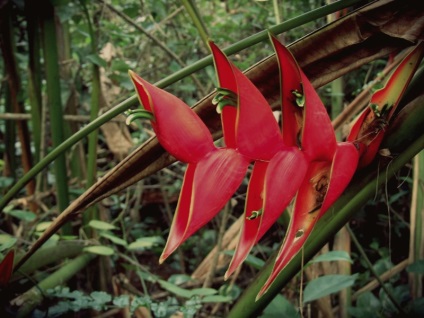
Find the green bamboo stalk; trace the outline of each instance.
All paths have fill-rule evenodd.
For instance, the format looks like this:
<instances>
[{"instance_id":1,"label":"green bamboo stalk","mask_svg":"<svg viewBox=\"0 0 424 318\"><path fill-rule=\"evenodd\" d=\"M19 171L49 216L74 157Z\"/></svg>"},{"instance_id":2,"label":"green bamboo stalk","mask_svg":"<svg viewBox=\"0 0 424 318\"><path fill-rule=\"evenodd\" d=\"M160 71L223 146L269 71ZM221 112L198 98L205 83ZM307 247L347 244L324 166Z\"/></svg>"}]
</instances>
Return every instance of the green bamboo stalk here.
<instances>
[{"instance_id":1,"label":"green bamboo stalk","mask_svg":"<svg viewBox=\"0 0 424 318\"><path fill-rule=\"evenodd\" d=\"M412 263L424 258L424 234L423 236L424 216L424 151L421 151L414 159L413 174L413 189L411 203L411 229L410 240L409 263ZM411 294L414 299L417 299L423 296L423 275L419 273L410 273L409 277L411 288Z\"/></svg>"},{"instance_id":2,"label":"green bamboo stalk","mask_svg":"<svg viewBox=\"0 0 424 318\"><path fill-rule=\"evenodd\" d=\"M279 5L278 0L273 0L273 7L275 18L276 23L279 24L281 21L279 9Z\"/></svg>"},{"instance_id":3,"label":"green bamboo stalk","mask_svg":"<svg viewBox=\"0 0 424 318\"><path fill-rule=\"evenodd\" d=\"M25 3L25 8L27 24L28 48L28 53L29 57L28 66L29 73L28 82L29 97L31 108L31 117L33 141L35 150L35 163L39 160L40 156L41 136L41 114L42 104L41 81L41 76L40 49L39 17L35 8L36 2L28 0Z\"/></svg>"},{"instance_id":4,"label":"green bamboo stalk","mask_svg":"<svg viewBox=\"0 0 424 318\"><path fill-rule=\"evenodd\" d=\"M5 175L9 176L14 179L16 178L17 164L15 158L15 152L16 134L15 123L10 121L6 121L5 126L5 136L6 134L5 143L5 150L4 159L6 163L5 169L6 173ZM4 85L4 91L5 111L13 113L13 110L9 85ZM4 78L8 77L7 76L7 72L5 72Z\"/></svg>"},{"instance_id":5,"label":"green bamboo stalk","mask_svg":"<svg viewBox=\"0 0 424 318\"><path fill-rule=\"evenodd\" d=\"M63 260L63 259L75 257L82 253L83 249L86 245L86 242L82 241L61 241L56 245L45 247L39 250L31 256L25 264L16 272L12 276L11 281L18 279L24 275L28 275L41 268L52 263L58 262ZM15 260L15 265L22 256L23 255L18 255Z\"/></svg>"},{"instance_id":6,"label":"green bamboo stalk","mask_svg":"<svg viewBox=\"0 0 424 318\"><path fill-rule=\"evenodd\" d=\"M58 59L56 32L54 16L54 8L49 0L44 0L37 3L40 6L42 31L43 47L46 75L46 85L51 122L51 128L52 142L54 149L64 142L64 124L61 98L60 75ZM69 204L67 169L65 156L63 153L58 156L54 166L58 199L58 209L62 212ZM70 228L64 228L64 232L70 233Z\"/></svg>"},{"instance_id":7,"label":"green bamboo stalk","mask_svg":"<svg viewBox=\"0 0 424 318\"><path fill-rule=\"evenodd\" d=\"M197 8L192 0L182 0L182 2L187 12L192 20L194 24L194 25L198 31L201 38L206 48L210 51L208 42L209 40L209 35L208 33L205 25Z\"/></svg>"},{"instance_id":8,"label":"green bamboo stalk","mask_svg":"<svg viewBox=\"0 0 424 318\"><path fill-rule=\"evenodd\" d=\"M60 269L53 273L23 294L14 299L12 302L17 304L21 304L16 317L27 317L30 313L44 298L44 293L49 289L62 285L66 282L82 269L86 267L92 259L93 259L97 256L93 254L83 254L63 265Z\"/></svg>"},{"instance_id":9,"label":"green bamboo stalk","mask_svg":"<svg viewBox=\"0 0 424 318\"><path fill-rule=\"evenodd\" d=\"M97 176L97 155L98 133L98 128L88 135L88 148L87 171L87 180L86 189L90 188L95 183ZM90 120L93 121L97 118L99 111L100 96L101 92L100 75L99 66L92 62L92 80L91 91L90 114ZM91 54L97 54L97 42L90 15L85 2L81 0L80 3L83 9L87 22L91 45ZM86 225L93 219L98 219L98 212L96 206L92 206L83 216L83 224Z\"/></svg>"},{"instance_id":10,"label":"green bamboo stalk","mask_svg":"<svg viewBox=\"0 0 424 318\"><path fill-rule=\"evenodd\" d=\"M122 102L94 120L55 148L20 179L14 185L0 200L0 211L4 208L9 201L33 178L59 156L76 143L103 124L119 114L125 111L138 103L138 97L135 95ZM273 34L279 34L320 18L332 13L359 3L363 2L363 0L347 0L336 2L330 5L319 8L287 21L270 29ZM212 64L212 56L210 55L157 82L155 85L160 88L164 88L191 74ZM269 41L268 31L262 31L254 35L242 40L224 49L224 52L228 55L234 54L246 48L254 45L262 41Z\"/></svg>"}]
</instances>

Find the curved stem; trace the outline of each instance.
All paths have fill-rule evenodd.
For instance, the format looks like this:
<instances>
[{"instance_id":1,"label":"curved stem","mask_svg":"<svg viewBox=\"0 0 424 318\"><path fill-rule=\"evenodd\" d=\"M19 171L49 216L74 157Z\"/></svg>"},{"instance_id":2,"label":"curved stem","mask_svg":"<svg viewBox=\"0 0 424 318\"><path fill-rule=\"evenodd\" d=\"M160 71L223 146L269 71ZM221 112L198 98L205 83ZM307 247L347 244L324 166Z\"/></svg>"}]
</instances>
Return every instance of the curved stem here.
<instances>
[{"instance_id":1,"label":"curved stem","mask_svg":"<svg viewBox=\"0 0 424 318\"><path fill-rule=\"evenodd\" d=\"M358 250L361 256L365 262L368 268L372 274L386 293L389 298L401 314L405 315L405 313L402 309L400 305L395 298L391 292L386 286L382 280L379 275L375 270L371 262L363 249L356 236L349 226L350 225L346 225L346 228L351 238L351 239L355 246Z\"/></svg>"},{"instance_id":2,"label":"curved stem","mask_svg":"<svg viewBox=\"0 0 424 318\"><path fill-rule=\"evenodd\" d=\"M397 157L391 163L384 172L377 176L375 166L374 173L371 173L371 167L357 174L350 186L345 191L345 192L327 213L318 222L314 230L305 245L304 250L304 256L305 262L309 261L326 243L336 232L340 230L361 207L366 202L373 197L376 187L382 184L392 176L420 151L423 149L424 141L424 133L418 138ZM261 298L255 301L256 296L268 277L274 264L275 257L270 258L255 278L250 286L244 292L227 316L228 318L245 317L256 317L271 301L281 290L299 271L301 267L301 256L299 252L288 265L283 270L269 289Z\"/></svg>"}]
</instances>

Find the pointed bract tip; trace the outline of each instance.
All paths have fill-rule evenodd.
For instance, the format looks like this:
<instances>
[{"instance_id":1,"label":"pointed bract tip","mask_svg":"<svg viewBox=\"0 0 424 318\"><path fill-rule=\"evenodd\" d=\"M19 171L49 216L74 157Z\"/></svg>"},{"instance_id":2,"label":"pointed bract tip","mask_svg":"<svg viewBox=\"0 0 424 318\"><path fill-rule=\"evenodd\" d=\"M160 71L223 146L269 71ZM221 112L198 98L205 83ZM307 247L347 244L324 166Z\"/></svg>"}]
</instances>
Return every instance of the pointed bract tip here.
<instances>
[{"instance_id":1,"label":"pointed bract tip","mask_svg":"<svg viewBox=\"0 0 424 318\"><path fill-rule=\"evenodd\" d=\"M263 286L255 298L255 302L257 301L267 292L268 288L265 289Z\"/></svg>"},{"instance_id":2,"label":"pointed bract tip","mask_svg":"<svg viewBox=\"0 0 424 318\"><path fill-rule=\"evenodd\" d=\"M129 69L128 72L128 74L132 81L135 81L139 76L133 71Z\"/></svg>"},{"instance_id":3,"label":"pointed bract tip","mask_svg":"<svg viewBox=\"0 0 424 318\"><path fill-rule=\"evenodd\" d=\"M160 265L164 263L167 258L168 258L170 254L162 254L159 259L159 263Z\"/></svg>"}]
</instances>

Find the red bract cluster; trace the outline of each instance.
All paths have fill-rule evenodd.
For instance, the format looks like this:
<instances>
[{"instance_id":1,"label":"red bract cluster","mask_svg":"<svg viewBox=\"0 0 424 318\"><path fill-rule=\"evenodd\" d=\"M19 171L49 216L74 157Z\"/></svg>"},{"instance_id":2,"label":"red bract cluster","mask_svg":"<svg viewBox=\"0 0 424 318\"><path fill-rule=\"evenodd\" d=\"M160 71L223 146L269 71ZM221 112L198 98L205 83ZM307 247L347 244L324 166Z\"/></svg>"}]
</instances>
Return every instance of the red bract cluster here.
<instances>
[{"instance_id":1,"label":"red bract cluster","mask_svg":"<svg viewBox=\"0 0 424 318\"><path fill-rule=\"evenodd\" d=\"M248 187L244 223L240 232L238 244L226 276L231 275L247 257L251 249L260 239L294 199L293 211L289 227L269 278L257 296L264 294L280 272L302 248L316 223L343 192L357 169L370 163L376 154L390 119L405 88L408 84L423 55L422 43L405 58L390 78L386 87L376 92L371 99L370 105L357 120L346 142L337 142L326 110L318 95L288 49L270 36L279 64L281 91L282 121L281 130L274 117L271 108L260 92L248 78L230 62L223 52L212 41L210 44L218 77L219 87L213 102L221 116L225 147L217 148L207 127L189 106L176 97L150 84L131 71L129 71L144 110L151 113L151 122L160 143L175 158L188 164L178 204L167 242L160 260L162 262L189 237L219 212L241 184L249 164L254 163Z\"/></svg>"}]
</instances>

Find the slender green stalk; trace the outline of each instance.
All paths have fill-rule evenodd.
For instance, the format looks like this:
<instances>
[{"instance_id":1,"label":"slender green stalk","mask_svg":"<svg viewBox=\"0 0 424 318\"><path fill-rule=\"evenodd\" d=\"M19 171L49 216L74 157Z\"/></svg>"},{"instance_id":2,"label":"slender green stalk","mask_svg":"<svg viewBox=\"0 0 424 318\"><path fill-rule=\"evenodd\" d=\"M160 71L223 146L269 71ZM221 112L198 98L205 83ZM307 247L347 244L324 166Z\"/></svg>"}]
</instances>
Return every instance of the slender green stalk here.
<instances>
[{"instance_id":1,"label":"slender green stalk","mask_svg":"<svg viewBox=\"0 0 424 318\"><path fill-rule=\"evenodd\" d=\"M280 24L281 21L279 9L279 5L278 0L273 0L273 6L275 18L275 22L278 24Z\"/></svg>"},{"instance_id":2,"label":"slender green stalk","mask_svg":"<svg viewBox=\"0 0 424 318\"><path fill-rule=\"evenodd\" d=\"M134 95L111 109L80 130L54 149L18 181L0 200L0 211L4 208L9 201L34 177L61 154L83 138L109 120L133 106L137 104L138 98ZM330 5L319 8L287 21L270 29L274 34L279 34L337 11L361 2L364 0L346 0L344 1L339 1ZM163 79L155 84L157 87L164 88L191 74L212 64L212 56L208 56ZM234 54L257 43L269 40L268 31L263 31L236 43L225 49L224 52L229 55Z\"/></svg>"},{"instance_id":3,"label":"slender green stalk","mask_svg":"<svg viewBox=\"0 0 424 318\"><path fill-rule=\"evenodd\" d=\"M82 253L83 248L86 246L86 242L82 241L61 241L56 245L50 246L40 249L31 256L28 260L18 271L14 273L11 279L13 281L19 278L23 275L28 275L41 268L52 263L58 262L63 260L63 259L75 257ZM15 264L23 256L21 255L16 257Z\"/></svg>"},{"instance_id":4,"label":"slender green stalk","mask_svg":"<svg viewBox=\"0 0 424 318\"><path fill-rule=\"evenodd\" d=\"M424 238L423 233L424 219L424 151L422 151L414 158L413 177L413 188L410 213L411 215L410 220L411 228L410 241L409 262L412 263L424 258ZM415 300L423 296L423 273L410 273L409 277L411 288L411 295Z\"/></svg>"},{"instance_id":5,"label":"slender green stalk","mask_svg":"<svg viewBox=\"0 0 424 318\"><path fill-rule=\"evenodd\" d=\"M44 293L49 289L62 285L66 282L81 270L87 266L91 260L97 256L93 254L83 254L63 265L60 269L53 273L48 276L42 281L32 288L18 297L13 302L18 304L22 304L18 312L18 317L27 317L30 312L44 299Z\"/></svg>"},{"instance_id":6,"label":"slender green stalk","mask_svg":"<svg viewBox=\"0 0 424 318\"><path fill-rule=\"evenodd\" d=\"M6 170L6 174L14 179L16 178L17 165L14 154L16 153L15 149L16 139L16 127L15 123L10 121L6 121L5 126L5 134L8 138L5 138L5 150ZM4 90L5 112L13 112L11 96L9 85L5 85ZM7 72L4 76L6 78L7 76Z\"/></svg>"},{"instance_id":7,"label":"slender green stalk","mask_svg":"<svg viewBox=\"0 0 424 318\"><path fill-rule=\"evenodd\" d=\"M40 49L39 17L35 8L36 2L28 0L25 3L25 7L27 24L28 46L29 57L28 66L29 74L28 81L30 105L31 105L31 114L32 132L35 151L35 163L39 160L40 156L41 136L41 114L42 104L41 81L41 76Z\"/></svg>"},{"instance_id":8,"label":"slender green stalk","mask_svg":"<svg viewBox=\"0 0 424 318\"><path fill-rule=\"evenodd\" d=\"M209 50L209 45L208 43L209 39L209 35L207 31L206 27L196 6L194 2L190 0L182 0L182 2L187 12L192 20L194 24L194 25L198 31L201 38L206 48Z\"/></svg>"},{"instance_id":9,"label":"slender green stalk","mask_svg":"<svg viewBox=\"0 0 424 318\"><path fill-rule=\"evenodd\" d=\"M384 183L387 179L391 177L424 147L424 134L418 138L397 157L391 163L388 167L377 176L377 169L373 167L366 169L356 176L344 194L323 217L318 223L304 247L304 261L307 262L326 244L331 237L345 225L348 221L361 207L365 203L374 196L376 187ZM268 277L274 264L275 257L269 259L262 269L254 279L252 283L244 292L227 316L228 318L249 317L257 317L262 311L291 279L298 273L301 267L301 253L298 253L288 265L282 271L268 291L259 299L255 301L256 296Z\"/></svg>"},{"instance_id":10,"label":"slender green stalk","mask_svg":"<svg viewBox=\"0 0 424 318\"><path fill-rule=\"evenodd\" d=\"M98 128L88 135L88 149L87 172L87 182L86 187L87 189L95 183L97 175L97 155L98 133ZM99 105L101 90L99 66L94 63L92 65L92 77L90 111L90 120L92 121L97 118L99 111ZM88 9L84 1L81 0L80 3L86 17L91 44L91 48L92 54L97 54L97 49L96 38ZM83 216L83 224L86 225L90 220L98 218L96 206L92 206Z\"/></svg>"},{"instance_id":11,"label":"slender green stalk","mask_svg":"<svg viewBox=\"0 0 424 318\"><path fill-rule=\"evenodd\" d=\"M61 97L60 76L58 61L59 59L57 49L56 31L54 13L54 8L48 0L44 0L40 3L42 13L41 18L43 45L44 56L46 75L46 85L51 122L52 142L54 149L64 142L64 123ZM65 154L60 154L55 162L55 175L58 199L58 209L62 212L69 204L67 170ZM65 232L69 232L70 228L64 228Z\"/></svg>"},{"instance_id":12,"label":"slender green stalk","mask_svg":"<svg viewBox=\"0 0 424 318\"><path fill-rule=\"evenodd\" d=\"M383 281L375 270L372 263L371 262L365 252L358 240L356 236L350 228L349 225L346 225L346 229L348 230L350 237L352 241L358 250L361 256L362 260L364 260L368 268L372 274L386 293L389 298L395 306L399 312L405 315L404 311L391 292L386 286Z\"/></svg>"}]
</instances>

